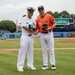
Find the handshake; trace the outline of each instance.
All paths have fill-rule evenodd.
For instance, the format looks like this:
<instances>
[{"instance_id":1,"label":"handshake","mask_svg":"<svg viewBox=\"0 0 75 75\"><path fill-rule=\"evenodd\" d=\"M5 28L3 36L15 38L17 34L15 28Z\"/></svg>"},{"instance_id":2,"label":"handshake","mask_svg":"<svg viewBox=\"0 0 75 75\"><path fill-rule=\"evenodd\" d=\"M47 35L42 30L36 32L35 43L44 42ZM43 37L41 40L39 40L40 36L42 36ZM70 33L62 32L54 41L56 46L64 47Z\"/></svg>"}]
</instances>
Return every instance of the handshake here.
<instances>
[{"instance_id":1,"label":"handshake","mask_svg":"<svg viewBox=\"0 0 75 75\"><path fill-rule=\"evenodd\" d=\"M33 29L31 30L36 31L36 28L31 24L29 24L29 29Z\"/></svg>"}]
</instances>

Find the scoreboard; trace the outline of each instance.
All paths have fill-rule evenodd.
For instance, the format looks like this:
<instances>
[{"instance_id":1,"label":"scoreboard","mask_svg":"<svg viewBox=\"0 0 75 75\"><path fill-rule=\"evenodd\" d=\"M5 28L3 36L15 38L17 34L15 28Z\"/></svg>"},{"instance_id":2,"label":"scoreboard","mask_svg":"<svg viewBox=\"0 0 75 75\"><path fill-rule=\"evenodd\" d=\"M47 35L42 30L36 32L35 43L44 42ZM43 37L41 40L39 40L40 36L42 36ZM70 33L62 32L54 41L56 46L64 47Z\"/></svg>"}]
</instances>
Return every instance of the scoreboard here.
<instances>
[{"instance_id":1,"label":"scoreboard","mask_svg":"<svg viewBox=\"0 0 75 75\"><path fill-rule=\"evenodd\" d=\"M74 19L72 18L55 18L57 26L58 25L68 25L73 26L74 24Z\"/></svg>"}]
</instances>

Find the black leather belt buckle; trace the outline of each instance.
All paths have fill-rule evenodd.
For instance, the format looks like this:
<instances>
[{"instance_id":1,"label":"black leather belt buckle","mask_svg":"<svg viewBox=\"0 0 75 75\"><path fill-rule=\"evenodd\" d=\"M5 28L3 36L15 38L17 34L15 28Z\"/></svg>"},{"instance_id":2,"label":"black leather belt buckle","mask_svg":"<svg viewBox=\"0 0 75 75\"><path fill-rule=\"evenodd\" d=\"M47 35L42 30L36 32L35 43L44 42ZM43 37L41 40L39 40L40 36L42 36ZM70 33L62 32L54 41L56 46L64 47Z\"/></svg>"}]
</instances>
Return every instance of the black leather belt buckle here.
<instances>
[{"instance_id":1,"label":"black leather belt buckle","mask_svg":"<svg viewBox=\"0 0 75 75\"><path fill-rule=\"evenodd\" d=\"M32 34L28 34L28 36L32 36Z\"/></svg>"},{"instance_id":2,"label":"black leather belt buckle","mask_svg":"<svg viewBox=\"0 0 75 75\"><path fill-rule=\"evenodd\" d=\"M51 31L52 30L48 31L51 32Z\"/></svg>"}]
</instances>

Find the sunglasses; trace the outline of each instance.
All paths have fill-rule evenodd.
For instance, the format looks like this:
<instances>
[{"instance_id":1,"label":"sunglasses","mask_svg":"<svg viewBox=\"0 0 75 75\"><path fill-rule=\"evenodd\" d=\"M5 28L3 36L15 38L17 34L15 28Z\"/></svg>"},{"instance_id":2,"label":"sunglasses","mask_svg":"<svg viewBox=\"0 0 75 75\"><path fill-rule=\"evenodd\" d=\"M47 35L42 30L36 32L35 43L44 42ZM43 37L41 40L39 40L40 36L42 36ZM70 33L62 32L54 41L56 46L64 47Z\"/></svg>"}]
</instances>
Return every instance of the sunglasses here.
<instances>
[{"instance_id":1,"label":"sunglasses","mask_svg":"<svg viewBox=\"0 0 75 75\"><path fill-rule=\"evenodd\" d=\"M44 8L38 8L38 11L44 10Z\"/></svg>"},{"instance_id":2,"label":"sunglasses","mask_svg":"<svg viewBox=\"0 0 75 75\"><path fill-rule=\"evenodd\" d=\"M33 13L33 11L30 11L30 13Z\"/></svg>"}]
</instances>

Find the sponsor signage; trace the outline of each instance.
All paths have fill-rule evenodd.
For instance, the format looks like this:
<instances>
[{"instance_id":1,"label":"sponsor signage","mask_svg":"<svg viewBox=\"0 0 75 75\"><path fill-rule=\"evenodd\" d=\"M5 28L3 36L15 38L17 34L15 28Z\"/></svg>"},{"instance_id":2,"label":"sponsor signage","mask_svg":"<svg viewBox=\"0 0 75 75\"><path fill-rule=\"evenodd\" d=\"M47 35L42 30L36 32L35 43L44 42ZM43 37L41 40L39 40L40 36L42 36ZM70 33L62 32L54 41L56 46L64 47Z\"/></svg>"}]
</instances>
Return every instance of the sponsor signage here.
<instances>
[{"instance_id":1,"label":"sponsor signage","mask_svg":"<svg viewBox=\"0 0 75 75\"><path fill-rule=\"evenodd\" d=\"M68 32L67 37L75 37L75 33L69 33Z\"/></svg>"},{"instance_id":2,"label":"sponsor signage","mask_svg":"<svg viewBox=\"0 0 75 75\"><path fill-rule=\"evenodd\" d=\"M54 33L54 37L63 37L63 33Z\"/></svg>"},{"instance_id":3,"label":"sponsor signage","mask_svg":"<svg viewBox=\"0 0 75 75\"><path fill-rule=\"evenodd\" d=\"M69 18L55 18L57 26L58 25L69 25Z\"/></svg>"}]
</instances>

